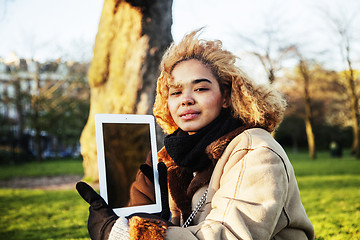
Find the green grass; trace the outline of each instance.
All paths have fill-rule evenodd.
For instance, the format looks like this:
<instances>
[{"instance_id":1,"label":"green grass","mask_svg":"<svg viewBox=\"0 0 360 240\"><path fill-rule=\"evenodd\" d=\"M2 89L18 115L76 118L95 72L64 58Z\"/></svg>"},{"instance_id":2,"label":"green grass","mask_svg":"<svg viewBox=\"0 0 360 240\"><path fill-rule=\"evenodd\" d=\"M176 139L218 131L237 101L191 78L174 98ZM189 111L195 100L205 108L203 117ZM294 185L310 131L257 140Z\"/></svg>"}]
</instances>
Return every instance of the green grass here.
<instances>
[{"instance_id":1,"label":"green grass","mask_svg":"<svg viewBox=\"0 0 360 240\"><path fill-rule=\"evenodd\" d=\"M331 158L328 153L320 153L317 160L309 160L307 153L295 154L290 153L289 157L294 167L300 189L302 201L309 217L315 227L316 239L321 240L360 240L360 161L348 156L339 159ZM1 239L88 239L87 227L88 207L75 190L63 191L39 190L0 189L0 233ZM77 160L63 160L38 163L34 163L17 166L0 166L0 175L2 179L6 179L17 176L32 176L70 174L82 175L83 171L81 161Z\"/></svg>"},{"instance_id":2,"label":"green grass","mask_svg":"<svg viewBox=\"0 0 360 240\"><path fill-rule=\"evenodd\" d=\"M0 189L0 233L1 239L5 239L9 240L14 239L83 239L89 239L86 226L88 214L88 206L80 196L74 191L55 191L33 190Z\"/></svg>"},{"instance_id":3,"label":"green grass","mask_svg":"<svg viewBox=\"0 0 360 240\"><path fill-rule=\"evenodd\" d=\"M310 160L306 154L298 154L296 155L290 154L290 158L295 170L303 204L312 223L315 229L316 239L323 240L343 240L347 239L356 240L360 240L360 161L348 156L341 158L331 158L328 153L320 153L317 160Z\"/></svg>"},{"instance_id":4,"label":"green grass","mask_svg":"<svg viewBox=\"0 0 360 240\"><path fill-rule=\"evenodd\" d=\"M42 162L34 162L26 163L18 165L0 165L0 180L4 180L16 177L33 177L46 176L69 175L83 175L82 160L78 159L64 159L60 160L45 160Z\"/></svg>"},{"instance_id":5,"label":"green grass","mask_svg":"<svg viewBox=\"0 0 360 240\"><path fill-rule=\"evenodd\" d=\"M0 189L0 239L16 240L23 239L89 239L87 229L88 205L79 195L75 190L64 191L42 190L4 189ZM19 165L0 165L0 180L5 180L17 177L34 177L45 176L68 175L83 175L82 161L78 159L64 159L60 160L45 160L40 163L36 162L26 163Z\"/></svg>"}]
</instances>

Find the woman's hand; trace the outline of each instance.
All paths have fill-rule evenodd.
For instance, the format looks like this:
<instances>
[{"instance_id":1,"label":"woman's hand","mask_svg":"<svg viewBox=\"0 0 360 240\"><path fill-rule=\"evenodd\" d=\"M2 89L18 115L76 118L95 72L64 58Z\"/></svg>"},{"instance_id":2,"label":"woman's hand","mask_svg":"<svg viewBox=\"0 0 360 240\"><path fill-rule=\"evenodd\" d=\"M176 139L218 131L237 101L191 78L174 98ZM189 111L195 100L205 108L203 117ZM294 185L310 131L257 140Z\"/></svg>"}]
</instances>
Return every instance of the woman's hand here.
<instances>
[{"instance_id":1,"label":"woman's hand","mask_svg":"<svg viewBox=\"0 0 360 240\"><path fill-rule=\"evenodd\" d=\"M76 189L84 200L90 204L89 210L88 227L88 231L91 239L95 240L99 240L108 239L111 229L118 217L110 207L106 203L100 195L90 186L84 182L78 182L76 185Z\"/></svg>"},{"instance_id":2,"label":"woman's hand","mask_svg":"<svg viewBox=\"0 0 360 240\"><path fill-rule=\"evenodd\" d=\"M170 217L170 211L168 198L168 194L167 173L167 168L165 164L166 163L160 162L158 164L159 182L161 195L162 211L156 215L160 217L166 221L169 221ZM154 176L152 167L146 164L142 164L140 167L140 171L144 173L144 174L149 180L153 182Z\"/></svg>"},{"instance_id":3,"label":"woman's hand","mask_svg":"<svg viewBox=\"0 0 360 240\"><path fill-rule=\"evenodd\" d=\"M76 185L76 188L80 195L84 200L90 204L89 210L88 227L88 231L91 239L95 240L99 240L108 239L108 238L113 227L118 218L119 218L98 193L90 186L84 182L79 181ZM148 219L152 219L164 222L164 224L169 225L173 225L168 221L170 218L170 212L168 200L167 173L167 168L163 162L158 163L159 181L160 189L161 193L162 209L160 213L155 214L139 213L135 213L127 217L129 219L135 216ZM148 164L144 164L140 168L140 169L148 179L153 181L153 170ZM119 226L123 227L123 225L117 224L117 228Z\"/></svg>"}]
</instances>

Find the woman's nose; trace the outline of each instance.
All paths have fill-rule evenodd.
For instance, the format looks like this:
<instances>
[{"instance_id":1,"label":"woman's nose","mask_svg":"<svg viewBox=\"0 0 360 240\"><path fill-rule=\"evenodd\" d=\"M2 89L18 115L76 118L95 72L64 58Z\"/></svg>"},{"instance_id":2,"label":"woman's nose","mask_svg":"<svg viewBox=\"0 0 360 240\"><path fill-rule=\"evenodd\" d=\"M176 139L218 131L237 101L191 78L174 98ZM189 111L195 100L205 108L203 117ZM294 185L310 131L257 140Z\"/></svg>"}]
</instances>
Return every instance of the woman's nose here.
<instances>
[{"instance_id":1,"label":"woman's nose","mask_svg":"<svg viewBox=\"0 0 360 240\"><path fill-rule=\"evenodd\" d=\"M195 102L194 98L189 94L184 94L183 98L182 99L182 103L181 101L182 106L184 106L193 105Z\"/></svg>"}]
</instances>

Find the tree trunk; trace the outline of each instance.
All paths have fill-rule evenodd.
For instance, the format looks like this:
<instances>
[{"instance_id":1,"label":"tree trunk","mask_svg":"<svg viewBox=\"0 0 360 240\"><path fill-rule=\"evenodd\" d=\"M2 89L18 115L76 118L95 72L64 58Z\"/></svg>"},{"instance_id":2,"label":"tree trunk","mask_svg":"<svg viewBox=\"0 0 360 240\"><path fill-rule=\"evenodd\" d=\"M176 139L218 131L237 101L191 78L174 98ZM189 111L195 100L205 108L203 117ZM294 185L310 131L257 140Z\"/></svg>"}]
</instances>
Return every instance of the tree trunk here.
<instances>
[{"instance_id":1,"label":"tree trunk","mask_svg":"<svg viewBox=\"0 0 360 240\"><path fill-rule=\"evenodd\" d=\"M94 53L88 75L91 92L89 118L80 138L84 170L86 180L93 181L98 180L98 171L95 135L94 118L95 113L151 114L156 90L156 81L159 74L159 66L163 53L172 41L171 32L172 18L171 14L172 0L136 1L112 0L105 0L94 47Z\"/></svg>"},{"instance_id":2,"label":"tree trunk","mask_svg":"<svg viewBox=\"0 0 360 240\"><path fill-rule=\"evenodd\" d=\"M356 158L360 158L360 146L359 142L360 137L359 130L359 122L360 124L358 109L358 99L356 96L355 91L355 87L354 80L350 81L349 79L349 85L352 84L352 87L350 88L351 94L350 92L351 104L351 115L352 121L353 137L352 154L355 154Z\"/></svg>"},{"instance_id":3,"label":"tree trunk","mask_svg":"<svg viewBox=\"0 0 360 240\"><path fill-rule=\"evenodd\" d=\"M347 50L347 61L349 69L349 74L346 75L348 89L350 97L351 109L352 128L353 130L353 137L352 154L355 154L356 158L360 159L360 136L359 131L360 117L359 110L358 97L356 93L354 75L354 70L353 70L349 55L349 53Z\"/></svg>"},{"instance_id":4,"label":"tree trunk","mask_svg":"<svg viewBox=\"0 0 360 240\"><path fill-rule=\"evenodd\" d=\"M24 148L24 140L23 142L24 134L24 120L23 101L22 101L24 94L22 91L21 86L21 81L18 76L16 76L14 84L15 90L15 106L17 118L17 133L16 137L17 141L17 146L21 148L20 149L21 151L25 151L28 150Z\"/></svg>"},{"instance_id":5,"label":"tree trunk","mask_svg":"<svg viewBox=\"0 0 360 240\"><path fill-rule=\"evenodd\" d=\"M306 131L308 143L309 154L311 159L315 159L317 158L316 153L315 141L315 137L313 133L311 121L308 117L307 119L306 117L305 122Z\"/></svg>"},{"instance_id":6,"label":"tree trunk","mask_svg":"<svg viewBox=\"0 0 360 240\"><path fill-rule=\"evenodd\" d=\"M305 120L304 118L305 124L308 143L309 154L311 159L316 159L315 137L313 132L312 123L312 117L311 100L309 92L309 84L310 78L306 64L304 60L300 60L299 67L304 80L304 89L305 109Z\"/></svg>"},{"instance_id":7,"label":"tree trunk","mask_svg":"<svg viewBox=\"0 0 360 240\"><path fill-rule=\"evenodd\" d=\"M35 136L36 154L36 158L38 162L42 162L42 154L41 135L40 122L39 113L40 109L39 108L40 86L40 73L39 66L37 66L37 69L35 75L35 85L34 94L32 97L32 107L34 112L32 118L33 123L35 131Z\"/></svg>"},{"instance_id":8,"label":"tree trunk","mask_svg":"<svg viewBox=\"0 0 360 240\"><path fill-rule=\"evenodd\" d=\"M311 102L309 94L308 85L309 78L305 81L306 83L304 88L305 94L305 123L307 138L308 142L308 146L310 157L311 159L315 159L317 158L316 153L315 140L315 136L313 132L312 123L312 117Z\"/></svg>"}]
</instances>

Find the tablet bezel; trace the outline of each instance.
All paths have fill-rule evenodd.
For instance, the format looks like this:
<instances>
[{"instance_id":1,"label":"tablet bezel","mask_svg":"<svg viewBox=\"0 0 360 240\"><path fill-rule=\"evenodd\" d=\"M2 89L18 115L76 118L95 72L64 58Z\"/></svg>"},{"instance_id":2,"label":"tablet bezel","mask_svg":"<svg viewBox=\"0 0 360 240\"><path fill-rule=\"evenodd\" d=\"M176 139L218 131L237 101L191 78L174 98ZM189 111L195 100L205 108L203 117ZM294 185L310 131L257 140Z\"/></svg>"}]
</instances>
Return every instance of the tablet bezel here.
<instances>
[{"instance_id":1,"label":"tablet bezel","mask_svg":"<svg viewBox=\"0 0 360 240\"><path fill-rule=\"evenodd\" d=\"M108 193L107 188L105 158L104 146L103 127L103 123L116 123L139 124L149 124L150 134L150 139L152 158L152 164L154 176L154 180L155 204L117 208L113 208L114 212L119 216L127 216L139 212L154 213L161 212L161 199L160 186L158 180L158 172L157 165L158 161L157 154L156 135L155 126L155 118L151 115L123 114L95 114L95 126L96 134L97 154L98 158L99 180L100 195L104 199L107 204L108 202Z\"/></svg>"}]
</instances>

